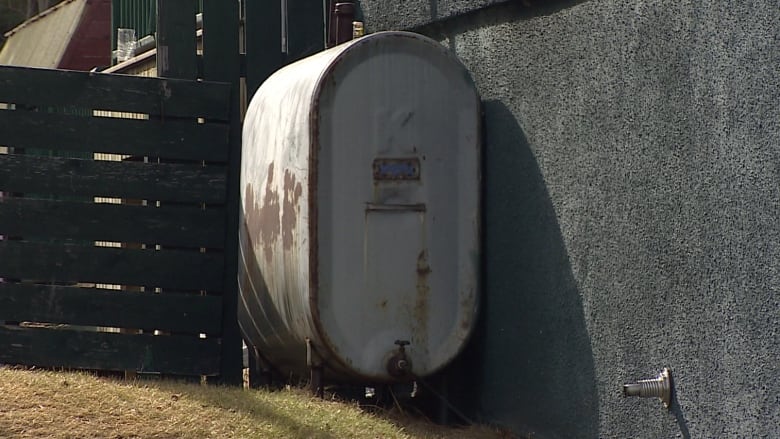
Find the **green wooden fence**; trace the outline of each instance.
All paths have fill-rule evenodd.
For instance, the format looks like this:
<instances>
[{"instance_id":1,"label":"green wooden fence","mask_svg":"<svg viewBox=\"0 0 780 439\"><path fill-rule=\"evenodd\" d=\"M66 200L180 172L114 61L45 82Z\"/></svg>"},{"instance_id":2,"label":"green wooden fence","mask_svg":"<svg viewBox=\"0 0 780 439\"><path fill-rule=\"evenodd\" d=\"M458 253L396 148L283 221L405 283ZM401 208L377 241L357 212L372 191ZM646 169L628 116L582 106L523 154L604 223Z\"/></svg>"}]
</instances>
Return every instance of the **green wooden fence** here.
<instances>
[{"instance_id":1,"label":"green wooden fence","mask_svg":"<svg viewBox=\"0 0 780 439\"><path fill-rule=\"evenodd\" d=\"M155 20L158 48L158 79L80 72L0 67L0 147L7 147L0 160L0 222L0 298L0 363L217 377L222 383L241 384L241 341L236 318L240 149L241 141L239 97L240 56L239 51L239 3L214 0L159 0L136 5L145 11L142 22L126 24L141 32ZM245 2L246 80L249 97L269 74L285 63L322 49L323 20L321 3L289 0L284 14L279 3ZM196 55L194 36L196 10L203 13L203 54ZM288 22L286 53L281 53L281 16ZM116 154L120 161L101 160L107 154Z\"/></svg>"},{"instance_id":2,"label":"green wooden fence","mask_svg":"<svg viewBox=\"0 0 780 439\"><path fill-rule=\"evenodd\" d=\"M0 158L0 234L0 278L0 363L189 375L226 376L240 374L237 352L225 353L224 346L239 346L235 323L225 318L235 312L232 268L234 238L228 227L238 203L230 188L236 157L235 127L232 85L223 83L7 67L0 67L0 146L10 147ZM92 153L116 154L120 161L92 159ZM48 156L24 154L34 148L55 152Z\"/></svg>"}]
</instances>

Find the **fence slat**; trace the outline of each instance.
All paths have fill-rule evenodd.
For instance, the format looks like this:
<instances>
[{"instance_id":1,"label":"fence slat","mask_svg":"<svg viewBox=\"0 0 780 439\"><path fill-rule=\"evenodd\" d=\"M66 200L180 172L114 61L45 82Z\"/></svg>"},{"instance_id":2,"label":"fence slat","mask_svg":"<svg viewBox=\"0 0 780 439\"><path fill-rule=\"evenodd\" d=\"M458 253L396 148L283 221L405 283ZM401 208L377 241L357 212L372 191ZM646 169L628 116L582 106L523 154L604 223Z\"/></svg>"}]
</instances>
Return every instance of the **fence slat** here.
<instances>
[{"instance_id":1,"label":"fence slat","mask_svg":"<svg viewBox=\"0 0 780 439\"><path fill-rule=\"evenodd\" d=\"M229 124L198 124L194 121L172 120L145 120L56 114L38 111L15 110L11 111L0 111L0 145L25 148L112 153L139 156L151 156L172 159L226 162L228 158L228 144Z\"/></svg>"},{"instance_id":2,"label":"fence slat","mask_svg":"<svg viewBox=\"0 0 780 439\"><path fill-rule=\"evenodd\" d=\"M168 288L173 289L223 291L223 256L219 253L201 253L194 251L163 250L163 251L97 247L63 244L46 244L8 240L0 242L0 277L41 282L86 282Z\"/></svg>"},{"instance_id":3,"label":"fence slat","mask_svg":"<svg viewBox=\"0 0 780 439\"><path fill-rule=\"evenodd\" d=\"M168 207L138 206L8 198L0 201L0 230L6 235L13 236L120 242L158 244L170 246L220 248L224 247L225 225L224 211L220 209L203 210L198 207Z\"/></svg>"},{"instance_id":4,"label":"fence slat","mask_svg":"<svg viewBox=\"0 0 780 439\"><path fill-rule=\"evenodd\" d=\"M151 114L163 117L201 117L212 120L229 121L230 111L229 106L231 91L231 84L204 81L200 82L167 78L153 78L122 75L3 66L0 70L0 102L42 107L72 107L96 110L105 110Z\"/></svg>"},{"instance_id":5,"label":"fence slat","mask_svg":"<svg viewBox=\"0 0 780 439\"><path fill-rule=\"evenodd\" d=\"M240 202L240 193L239 186L241 162L241 123L239 103L240 57L239 56L239 2L203 2L203 45L204 59L203 74L205 79L229 82L234 85L230 104L231 124L230 143L231 147L229 165L231 172L228 176L227 190L226 221L227 228L233 232L226 235L225 254L225 275L224 282L225 294L223 302L223 348L221 372L219 379L223 384L242 385L242 341L237 319L238 284L236 274L238 270L238 230Z\"/></svg>"},{"instance_id":6,"label":"fence slat","mask_svg":"<svg viewBox=\"0 0 780 439\"><path fill-rule=\"evenodd\" d=\"M93 196L186 202L224 203L226 195L226 167L177 164L157 164L125 162L98 161L79 159L0 154L0 190L8 192L37 193L70 196Z\"/></svg>"},{"instance_id":7,"label":"fence slat","mask_svg":"<svg viewBox=\"0 0 780 439\"><path fill-rule=\"evenodd\" d=\"M0 326L0 363L54 367L106 370L135 370L141 372L160 372L183 375L219 375L220 346L221 340L217 338L200 339L196 337L176 336L162 336L62 330L42 328L11 328Z\"/></svg>"},{"instance_id":8,"label":"fence slat","mask_svg":"<svg viewBox=\"0 0 780 439\"><path fill-rule=\"evenodd\" d=\"M100 326L126 328L154 329L181 333L219 335L221 327L221 297L191 294L135 292L72 287L3 283L0 286L0 321L35 322L91 326Z\"/></svg>"}]
</instances>

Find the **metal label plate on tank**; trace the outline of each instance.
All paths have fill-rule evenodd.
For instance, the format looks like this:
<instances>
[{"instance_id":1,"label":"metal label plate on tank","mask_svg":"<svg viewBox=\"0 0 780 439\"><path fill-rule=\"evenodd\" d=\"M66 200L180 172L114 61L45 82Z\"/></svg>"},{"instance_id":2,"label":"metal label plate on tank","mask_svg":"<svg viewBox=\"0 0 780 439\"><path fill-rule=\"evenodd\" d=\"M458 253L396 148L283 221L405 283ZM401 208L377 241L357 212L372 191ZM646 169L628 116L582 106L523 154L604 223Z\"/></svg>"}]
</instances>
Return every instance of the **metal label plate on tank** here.
<instances>
[{"instance_id":1,"label":"metal label plate on tank","mask_svg":"<svg viewBox=\"0 0 780 439\"><path fill-rule=\"evenodd\" d=\"M420 163L418 158L395 158L375 159L373 162L373 176L374 180L420 180Z\"/></svg>"}]
</instances>

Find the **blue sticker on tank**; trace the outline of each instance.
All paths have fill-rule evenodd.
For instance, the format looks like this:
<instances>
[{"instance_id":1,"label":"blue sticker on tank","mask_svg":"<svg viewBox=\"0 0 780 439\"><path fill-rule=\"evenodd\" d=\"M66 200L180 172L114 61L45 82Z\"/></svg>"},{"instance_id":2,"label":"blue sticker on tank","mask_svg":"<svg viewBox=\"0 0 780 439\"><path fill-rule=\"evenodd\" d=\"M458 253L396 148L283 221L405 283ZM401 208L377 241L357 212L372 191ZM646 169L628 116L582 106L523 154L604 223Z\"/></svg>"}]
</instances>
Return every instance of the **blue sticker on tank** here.
<instances>
[{"instance_id":1,"label":"blue sticker on tank","mask_svg":"<svg viewBox=\"0 0 780 439\"><path fill-rule=\"evenodd\" d=\"M373 175L375 180L418 180L420 177L420 161L416 158L401 158L375 159L373 163Z\"/></svg>"}]
</instances>

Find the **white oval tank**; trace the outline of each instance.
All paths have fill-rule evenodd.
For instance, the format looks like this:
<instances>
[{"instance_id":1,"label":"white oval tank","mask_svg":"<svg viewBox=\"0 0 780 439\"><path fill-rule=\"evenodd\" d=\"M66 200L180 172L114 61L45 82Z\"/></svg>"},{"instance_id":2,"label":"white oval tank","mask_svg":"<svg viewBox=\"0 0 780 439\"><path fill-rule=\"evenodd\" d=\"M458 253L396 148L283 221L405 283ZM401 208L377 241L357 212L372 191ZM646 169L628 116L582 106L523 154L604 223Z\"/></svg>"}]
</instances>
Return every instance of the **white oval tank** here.
<instances>
[{"instance_id":1,"label":"white oval tank","mask_svg":"<svg viewBox=\"0 0 780 439\"><path fill-rule=\"evenodd\" d=\"M341 45L280 69L261 86L252 100L244 121L241 178L242 211L240 233L239 320L245 339L268 362L283 373L304 374L307 370L307 340L312 348L310 361L324 364L326 376L336 380L392 381L427 375L443 367L459 353L475 324L478 301L480 233L480 102L467 70L445 47L427 37L405 32L379 32Z\"/></svg>"}]
</instances>

